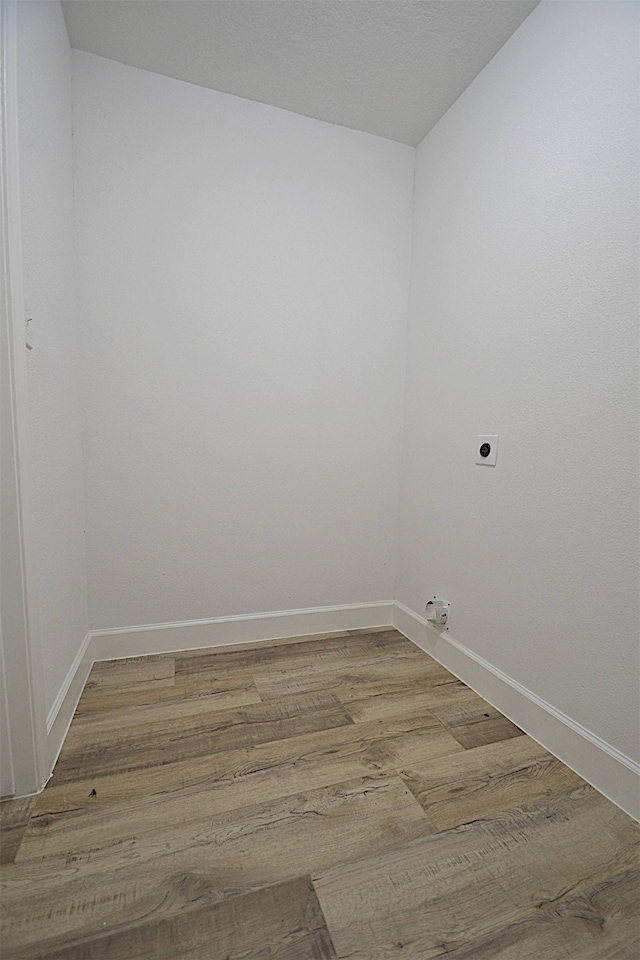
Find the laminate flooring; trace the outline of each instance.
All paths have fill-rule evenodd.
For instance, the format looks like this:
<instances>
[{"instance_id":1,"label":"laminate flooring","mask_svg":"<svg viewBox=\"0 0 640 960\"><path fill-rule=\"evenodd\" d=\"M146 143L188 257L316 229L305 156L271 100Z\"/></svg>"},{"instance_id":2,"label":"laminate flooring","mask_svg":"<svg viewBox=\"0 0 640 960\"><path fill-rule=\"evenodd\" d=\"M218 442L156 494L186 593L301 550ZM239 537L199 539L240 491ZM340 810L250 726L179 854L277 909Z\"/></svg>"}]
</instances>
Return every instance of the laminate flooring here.
<instances>
[{"instance_id":1,"label":"laminate flooring","mask_svg":"<svg viewBox=\"0 0 640 960\"><path fill-rule=\"evenodd\" d=\"M640 826L398 632L388 628L95 663L50 782L39 797L0 805L2 957L8 960L285 960L364 960L449 958L455 960L635 960L640 959Z\"/></svg>"}]
</instances>

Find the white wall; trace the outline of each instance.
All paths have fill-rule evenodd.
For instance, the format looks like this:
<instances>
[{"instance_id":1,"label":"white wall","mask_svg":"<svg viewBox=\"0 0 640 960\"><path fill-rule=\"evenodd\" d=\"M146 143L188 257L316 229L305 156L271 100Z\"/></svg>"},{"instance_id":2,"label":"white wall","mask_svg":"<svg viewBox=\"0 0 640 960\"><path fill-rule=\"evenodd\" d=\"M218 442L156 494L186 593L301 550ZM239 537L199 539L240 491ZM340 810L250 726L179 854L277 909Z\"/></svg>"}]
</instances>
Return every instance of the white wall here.
<instances>
[{"instance_id":1,"label":"white wall","mask_svg":"<svg viewBox=\"0 0 640 960\"><path fill-rule=\"evenodd\" d=\"M414 149L74 51L74 131L77 216L85 385L91 627L102 628L391 599L394 579Z\"/></svg>"},{"instance_id":2,"label":"white wall","mask_svg":"<svg viewBox=\"0 0 640 960\"><path fill-rule=\"evenodd\" d=\"M84 526L84 496L78 366L78 329L74 282L74 253L71 80L70 49L60 4L46 2L18 3L18 119L25 302L32 350L28 355L31 486L37 535L37 554L34 558L34 581L37 589L47 710L52 706L88 630L86 558Z\"/></svg>"},{"instance_id":3,"label":"white wall","mask_svg":"<svg viewBox=\"0 0 640 960\"><path fill-rule=\"evenodd\" d=\"M541 3L418 148L397 599L422 616L427 597L438 592L452 602L451 636L629 757L638 752L638 296L637 4L595 3ZM475 466L475 437L484 433L500 434L497 467Z\"/></svg>"}]
</instances>

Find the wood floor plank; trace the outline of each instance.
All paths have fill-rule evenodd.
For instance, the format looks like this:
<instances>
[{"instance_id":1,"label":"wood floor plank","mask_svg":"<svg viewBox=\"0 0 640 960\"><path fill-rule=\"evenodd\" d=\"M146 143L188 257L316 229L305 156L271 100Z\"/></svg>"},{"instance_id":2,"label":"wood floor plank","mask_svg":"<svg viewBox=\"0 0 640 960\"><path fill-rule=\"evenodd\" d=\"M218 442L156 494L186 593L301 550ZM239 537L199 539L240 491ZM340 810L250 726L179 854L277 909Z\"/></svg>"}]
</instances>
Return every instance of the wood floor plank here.
<instances>
[{"instance_id":1,"label":"wood floor plank","mask_svg":"<svg viewBox=\"0 0 640 960\"><path fill-rule=\"evenodd\" d=\"M438 830L444 830L498 813L543 797L584 784L581 778L529 737L523 735L503 742L486 745L425 763L421 761L400 770L400 774L427 813L430 820Z\"/></svg>"},{"instance_id":2,"label":"wood floor plank","mask_svg":"<svg viewBox=\"0 0 640 960\"><path fill-rule=\"evenodd\" d=\"M304 877L257 890L245 895L191 909L177 915L136 925L124 925L116 931L88 939L80 939L76 943L49 941L40 945L38 951L20 951L14 955L14 960L34 960L43 956L51 960L141 960L152 957L156 960L265 960L268 956L281 960L333 960L336 955L310 877Z\"/></svg>"},{"instance_id":3,"label":"wood floor plank","mask_svg":"<svg viewBox=\"0 0 640 960\"><path fill-rule=\"evenodd\" d=\"M426 713L405 718L393 718L309 734L238 750L218 753L203 764L200 758L163 767L135 771L94 781L90 780L56 786L54 777L39 799L19 854L19 860L38 860L70 850L77 851L175 825L282 798L290 794L321 788L360 776L395 773L397 769L425 765L434 758L464 751L430 714Z\"/></svg>"},{"instance_id":4,"label":"wood floor plank","mask_svg":"<svg viewBox=\"0 0 640 960\"><path fill-rule=\"evenodd\" d=\"M196 903L203 904L311 873L397 844L432 831L428 819L403 782L397 776L360 779L224 815L148 834L143 845L137 838L43 860L35 872L32 863L14 863L5 869L2 891L5 948L9 951L34 947L41 939L97 935L105 924L145 922L152 915L156 920L179 913Z\"/></svg>"},{"instance_id":5,"label":"wood floor plank","mask_svg":"<svg viewBox=\"0 0 640 960\"><path fill-rule=\"evenodd\" d=\"M570 891L549 902L539 903L537 911L503 929L446 955L454 960L537 960L549 958L556 960L633 960L640 955L640 866L589 887L588 883L581 884L577 892Z\"/></svg>"},{"instance_id":6,"label":"wood floor plank","mask_svg":"<svg viewBox=\"0 0 640 960\"><path fill-rule=\"evenodd\" d=\"M412 677L396 678L333 688L332 692L345 706L352 719L357 723L404 714L421 709L427 709L436 716L438 707L459 705L477 701L484 706L484 702L469 687L457 680L430 674L424 677ZM454 730L448 730L452 735Z\"/></svg>"},{"instance_id":7,"label":"wood floor plank","mask_svg":"<svg viewBox=\"0 0 640 960\"><path fill-rule=\"evenodd\" d=\"M353 665L338 665L322 668L307 666L255 675L256 685L264 700L281 699L290 696L326 690L334 690L340 687L351 687L367 683L384 682L391 674L395 679L422 678L426 679L440 673L441 668L431 658L417 659L410 657L399 659L392 655L384 658L370 658L369 662L363 662Z\"/></svg>"},{"instance_id":8,"label":"wood floor plank","mask_svg":"<svg viewBox=\"0 0 640 960\"><path fill-rule=\"evenodd\" d=\"M433 712L463 747L468 749L497 742L522 735L523 731L496 710L481 698L477 697L462 704L440 705L433 705Z\"/></svg>"},{"instance_id":9,"label":"wood floor plank","mask_svg":"<svg viewBox=\"0 0 640 960\"><path fill-rule=\"evenodd\" d=\"M282 646L287 646L330 639L343 638L351 635L351 631L335 631L280 638L266 641L261 640L215 646L206 646L176 651L170 656L188 657L192 656L215 655L226 652L240 652L260 650L267 646L272 649ZM385 627L384 631L389 631L391 627Z\"/></svg>"},{"instance_id":10,"label":"wood floor plank","mask_svg":"<svg viewBox=\"0 0 640 960\"><path fill-rule=\"evenodd\" d=\"M171 684L161 684L145 683L116 686L104 686L85 689L80 699L73 720L99 715L105 718L108 713L112 716L119 714L121 710L162 703L179 702L186 699L207 698L213 708L223 709L262 701L250 674L238 674L233 676L215 680L208 678L206 682L198 682L197 677L187 683L180 677Z\"/></svg>"},{"instance_id":11,"label":"wood floor plank","mask_svg":"<svg viewBox=\"0 0 640 960\"><path fill-rule=\"evenodd\" d=\"M422 960L443 956L461 958L518 958L519 930L526 940L536 939L540 929L543 943L549 926L568 914L567 901L590 896L596 876L601 890L613 889L617 878L630 875L637 867L640 850L640 827L587 786L544 798L535 804L420 839L358 862L347 863L315 875L313 881L339 957L360 960L401 957ZM583 956L612 957L607 944L628 943L628 910L623 932L612 933L620 918L616 908L600 923L576 923L572 929L576 935L569 951L560 955L565 960L582 960ZM537 957L560 960L539 949ZM627 886L625 904L634 897ZM598 939L598 952L593 949L594 933Z\"/></svg>"},{"instance_id":12,"label":"wood floor plank","mask_svg":"<svg viewBox=\"0 0 640 960\"><path fill-rule=\"evenodd\" d=\"M148 703L129 704L125 693L118 701L120 705L106 716L104 711L76 714L65 744L111 740L116 731L146 728L155 723L167 723L177 728L180 723L199 716L203 717L220 710L231 710L262 702L256 687L250 677L243 677L241 682L234 684L232 688L206 695L192 696L179 695L173 687L174 695L170 698L150 698Z\"/></svg>"},{"instance_id":13,"label":"wood floor plank","mask_svg":"<svg viewBox=\"0 0 640 960\"><path fill-rule=\"evenodd\" d=\"M35 796L24 798L3 800L0 804L0 865L10 863L14 861L38 798Z\"/></svg>"},{"instance_id":14,"label":"wood floor plank","mask_svg":"<svg viewBox=\"0 0 640 960\"><path fill-rule=\"evenodd\" d=\"M474 693L474 697L462 702L455 703L433 704L432 711L439 721L449 730L461 726L468 726L475 723L481 723L488 719L499 719L503 716L492 706L478 695Z\"/></svg>"},{"instance_id":15,"label":"wood floor plank","mask_svg":"<svg viewBox=\"0 0 640 960\"><path fill-rule=\"evenodd\" d=\"M325 651L321 645L301 644L302 649L287 667L286 660L265 660L261 662L238 655L234 662L218 657L176 661L176 684L183 683L187 689L194 681L199 687L210 682L214 683L227 676L232 677L243 671L251 674L263 699L280 699L285 696L328 690L345 682L334 678L347 677L347 683L360 682L360 677L383 678L394 672L406 676L414 675L431 673L439 668L424 658L416 658L415 650L405 644L397 644L398 649L389 649L388 645L372 649L368 641L360 650L348 648L348 644L362 643L348 636L343 647L337 650ZM305 652L309 646L318 647L317 652ZM281 686L284 678L288 687L285 691Z\"/></svg>"},{"instance_id":16,"label":"wood floor plank","mask_svg":"<svg viewBox=\"0 0 640 960\"><path fill-rule=\"evenodd\" d=\"M497 717L480 722L464 725L459 725L448 729L451 734L465 749L469 749L502 741L523 735L523 731L505 717Z\"/></svg>"},{"instance_id":17,"label":"wood floor plank","mask_svg":"<svg viewBox=\"0 0 640 960\"><path fill-rule=\"evenodd\" d=\"M189 757L203 757L225 750L294 736L300 733L337 727L353 723L340 702L329 694L316 693L289 699L282 703L257 703L233 710L220 710L181 719L179 728L173 720L136 725L125 731L105 729L104 735L92 741L72 739L64 744L54 774L57 784L90 777L99 778L113 773L164 765Z\"/></svg>"},{"instance_id":18,"label":"wood floor plank","mask_svg":"<svg viewBox=\"0 0 640 960\"><path fill-rule=\"evenodd\" d=\"M237 650L236 646L204 651L199 655L192 650L187 657L176 654L176 673L198 672L204 669L220 676L236 671L258 675L264 672L270 673L282 669L289 670L302 667L335 666L346 663L356 663L391 657L410 659L425 659L423 652L394 629L364 635L345 633L329 635L322 635L318 638L307 638L301 641L291 641L285 645L259 644L250 649Z\"/></svg>"},{"instance_id":19,"label":"wood floor plank","mask_svg":"<svg viewBox=\"0 0 640 960\"><path fill-rule=\"evenodd\" d=\"M154 681L169 681L174 679L174 658L137 657L119 660L101 661L93 664L87 683L88 689L94 686L117 685Z\"/></svg>"}]
</instances>

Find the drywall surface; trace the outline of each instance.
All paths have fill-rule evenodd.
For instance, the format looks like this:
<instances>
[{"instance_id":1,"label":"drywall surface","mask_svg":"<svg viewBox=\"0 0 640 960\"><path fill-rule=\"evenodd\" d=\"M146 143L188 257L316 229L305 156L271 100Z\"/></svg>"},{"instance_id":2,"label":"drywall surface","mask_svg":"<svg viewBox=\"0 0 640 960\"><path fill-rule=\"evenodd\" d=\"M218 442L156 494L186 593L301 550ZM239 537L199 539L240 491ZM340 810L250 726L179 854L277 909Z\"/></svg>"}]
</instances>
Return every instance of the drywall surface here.
<instances>
[{"instance_id":1,"label":"drywall surface","mask_svg":"<svg viewBox=\"0 0 640 960\"><path fill-rule=\"evenodd\" d=\"M106 628L391 599L394 577L414 161L415 149L74 51L74 149L86 410L86 451L91 626Z\"/></svg>"},{"instance_id":2,"label":"drywall surface","mask_svg":"<svg viewBox=\"0 0 640 960\"><path fill-rule=\"evenodd\" d=\"M88 630L81 419L78 385L78 329L75 295L72 160L71 55L59 2L18 3L18 110L24 281L29 343L32 347L27 356L31 452L31 482L38 553L34 560L35 584L37 588L47 710L52 706Z\"/></svg>"},{"instance_id":3,"label":"drywall surface","mask_svg":"<svg viewBox=\"0 0 640 960\"><path fill-rule=\"evenodd\" d=\"M397 600L423 616L426 599L437 593L452 602L450 633L458 641L627 756L638 757L638 272L637 7L636 3L541 3L418 148ZM476 439L479 434L499 434L497 466L475 465Z\"/></svg>"}]
</instances>

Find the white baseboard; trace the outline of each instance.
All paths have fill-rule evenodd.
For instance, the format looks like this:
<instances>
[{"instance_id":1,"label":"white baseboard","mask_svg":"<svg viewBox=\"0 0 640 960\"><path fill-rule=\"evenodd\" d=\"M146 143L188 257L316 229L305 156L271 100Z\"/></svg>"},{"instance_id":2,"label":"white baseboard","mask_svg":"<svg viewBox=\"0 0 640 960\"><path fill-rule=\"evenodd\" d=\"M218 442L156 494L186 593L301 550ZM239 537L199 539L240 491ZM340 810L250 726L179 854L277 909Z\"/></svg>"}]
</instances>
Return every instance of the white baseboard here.
<instances>
[{"instance_id":1,"label":"white baseboard","mask_svg":"<svg viewBox=\"0 0 640 960\"><path fill-rule=\"evenodd\" d=\"M392 624L393 601L378 602L274 612L221 618L139 626L112 630L93 630L92 652L94 660L114 659L183 650L234 644L364 628Z\"/></svg>"},{"instance_id":2,"label":"white baseboard","mask_svg":"<svg viewBox=\"0 0 640 960\"><path fill-rule=\"evenodd\" d=\"M82 692L94 660L92 635L89 631L84 639L76 656L47 716L47 738L50 770L52 770L58 757Z\"/></svg>"},{"instance_id":3,"label":"white baseboard","mask_svg":"<svg viewBox=\"0 0 640 960\"><path fill-rule=\"evenodd\" d=\"M636 820L640 821L640 765L506 674L461 644L448 632L439 631L397 600L394 605L394 627L439 662L528 734Z\"/></svg>"}]
</instances>

